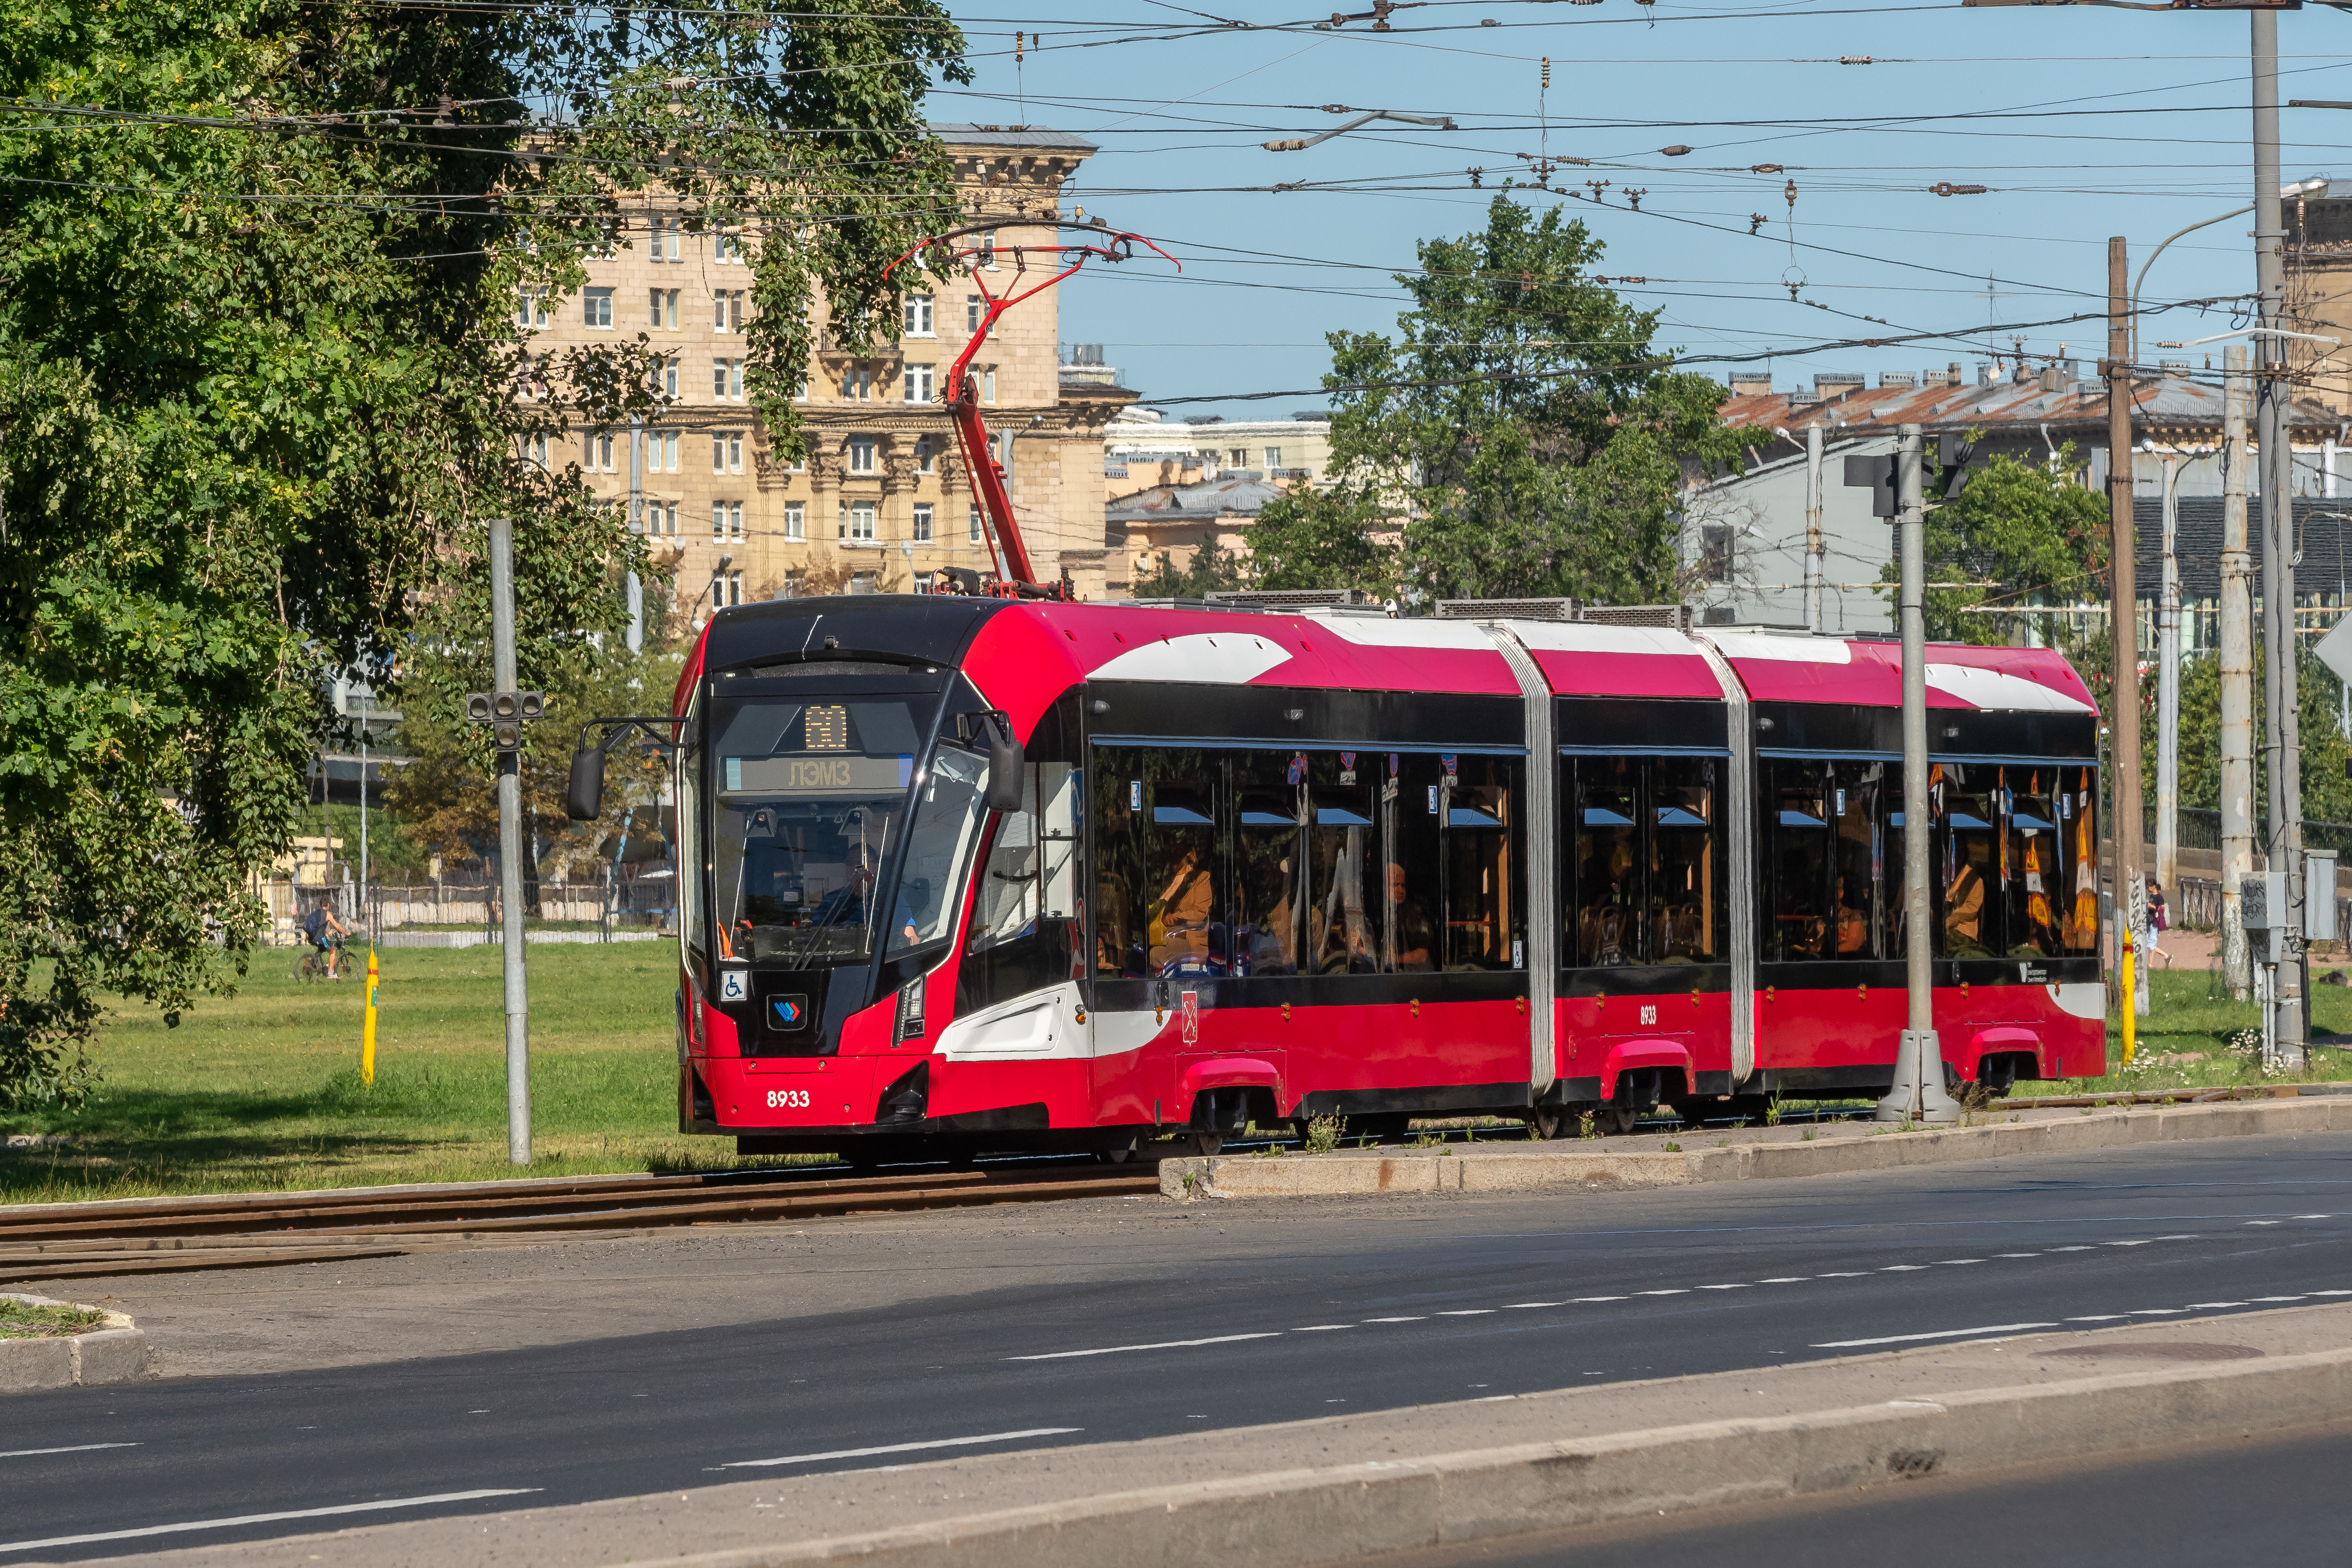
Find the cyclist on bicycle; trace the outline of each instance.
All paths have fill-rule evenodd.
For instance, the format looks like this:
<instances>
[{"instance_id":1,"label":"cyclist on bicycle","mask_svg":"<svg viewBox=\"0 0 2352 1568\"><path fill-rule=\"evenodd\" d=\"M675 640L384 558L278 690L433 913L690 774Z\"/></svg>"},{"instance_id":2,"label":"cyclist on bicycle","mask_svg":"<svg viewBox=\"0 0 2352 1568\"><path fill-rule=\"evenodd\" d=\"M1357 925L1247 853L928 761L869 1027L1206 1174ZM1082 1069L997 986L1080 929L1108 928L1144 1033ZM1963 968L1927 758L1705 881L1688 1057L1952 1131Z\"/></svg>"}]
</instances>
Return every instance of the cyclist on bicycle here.
<instances>
[{"instance_id":1,"label":"cyclist on bicycle","mask_svg":"<svg viewBox=\"0 0 2352 1568\"><path fill-rule=\"evenodd\" d=\"M323 954L330 980L340 980L338 970L341 939L351 934L350 928L340 921L325 904L321 903L314 908L304 919L299 928L307 941Z\"/></svg>"}]
</instances>

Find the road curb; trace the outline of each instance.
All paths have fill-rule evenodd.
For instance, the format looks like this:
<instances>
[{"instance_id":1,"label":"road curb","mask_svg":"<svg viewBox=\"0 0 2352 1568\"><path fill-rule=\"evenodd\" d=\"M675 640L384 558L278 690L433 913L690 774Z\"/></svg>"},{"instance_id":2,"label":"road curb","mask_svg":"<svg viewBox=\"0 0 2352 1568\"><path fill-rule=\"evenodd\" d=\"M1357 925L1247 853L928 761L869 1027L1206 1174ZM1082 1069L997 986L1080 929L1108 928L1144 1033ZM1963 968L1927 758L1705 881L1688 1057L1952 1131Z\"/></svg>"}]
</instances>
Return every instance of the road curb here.
<instances>
[{"instance_id":1,"label":"road curb","mask_svg":"<svg viewBox=\"0 0 2352 1568\"><path fill-rule=\"evenodd\" d=\"M68 1386L109 1384L143 1379L149 1375L148 1337L127 1314L105 1311L105 1326L82 1334L45 1339L0 1339L0 1394L42 1391ZM0 1296L35 1306L84 1305L16 1292L0 1292Z\"/></svg>"},{"instance_id":2,"label":"road curb","mask_svg":"<svg viewBox=\"0 0 2352 1568\"><path fill-rule=\"evenodd\" d=\"M1321 1468L1302 1468L965 1516L924 1526L637 1562L637 1568L743 1568L850 1559L882 1568L971 1568L1017 1561L1028 1568L1097 1568L1103 1562L1291 1565L1560 1528L1596 1521L1800 1495L2317 1424L2342 1419L2352 1387L2352 1351L2338 1350L2219 1366L2126 1373L1756 1420L1729 1421Z\"/></svg>"},{"instance_id":3,"label":"road curb","mask_svg":"<svg viewBox=\"0 0 2352 1568\"><path fill-rule=\"evenodd\" d=\"M2352 1098L2314 1097L2202 1106L2094 1110L2080 1117L1896 1132L1832 1133L1811 1142L1750 1142L1669 1152L1611 1152L1606 1142L1565 1146L1533 1142L1412 1150L1192 1157L1165 1160L1160 1167L1162 1195L1177 1199L1376 1194L1382 1193L1496 1192L1561 1188L1612 1190L1860 1173L2025 1155L2069 1153L2211 1138L2352 1131Z\"/></svg>"}]
</instances>

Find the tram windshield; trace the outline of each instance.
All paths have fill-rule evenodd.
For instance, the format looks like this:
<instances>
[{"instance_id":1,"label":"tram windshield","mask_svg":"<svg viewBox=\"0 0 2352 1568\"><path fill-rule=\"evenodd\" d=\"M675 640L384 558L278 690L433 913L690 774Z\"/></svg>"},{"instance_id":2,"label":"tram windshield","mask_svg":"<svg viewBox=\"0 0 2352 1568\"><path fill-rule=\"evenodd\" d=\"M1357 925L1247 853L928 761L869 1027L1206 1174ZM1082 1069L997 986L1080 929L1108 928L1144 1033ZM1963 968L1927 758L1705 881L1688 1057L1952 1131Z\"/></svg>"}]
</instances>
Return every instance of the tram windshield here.
<instances>
[{"instance_id":1,"label":"tram windshield","mask_svg":"<svg viewBox=\"0 0 2352 1568\"><path fill-rule=\"evenodd\" d=\"M714 916L719 956L802 967L857 963L872 956L883 899L879 886L907 827L925 719L907 699L879 696L809 701L752 700L723 704L713 711L711 757Z\"/></svg>"}]
</instances>

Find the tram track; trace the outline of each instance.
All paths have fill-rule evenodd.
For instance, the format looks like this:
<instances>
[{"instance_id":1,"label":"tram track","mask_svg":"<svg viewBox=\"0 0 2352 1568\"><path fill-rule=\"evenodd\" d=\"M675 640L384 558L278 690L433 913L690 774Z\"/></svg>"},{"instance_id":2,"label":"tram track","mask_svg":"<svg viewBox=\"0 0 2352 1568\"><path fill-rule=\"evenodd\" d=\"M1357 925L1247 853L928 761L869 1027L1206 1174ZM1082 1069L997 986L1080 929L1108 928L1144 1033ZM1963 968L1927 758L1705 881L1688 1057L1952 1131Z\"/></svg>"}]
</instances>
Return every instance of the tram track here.
<instances>
[{"instance_id":1,"label":"tram track","mask_svg":"<svg viewBox=\"0 0 2352 1568\"><path fill-rule=\"evenodd\" d=\"M424 1246L558 1238L690 1226L776 1222L946 1208L1157 1194L1157 1167L1147 1163L1116 1171L1023 1167L835 1178L742 1173L464 1184L396 1189L94 1201L0 1210L0 1282L257 1267L394 1256Z\"/></svg>"}]
</instances>

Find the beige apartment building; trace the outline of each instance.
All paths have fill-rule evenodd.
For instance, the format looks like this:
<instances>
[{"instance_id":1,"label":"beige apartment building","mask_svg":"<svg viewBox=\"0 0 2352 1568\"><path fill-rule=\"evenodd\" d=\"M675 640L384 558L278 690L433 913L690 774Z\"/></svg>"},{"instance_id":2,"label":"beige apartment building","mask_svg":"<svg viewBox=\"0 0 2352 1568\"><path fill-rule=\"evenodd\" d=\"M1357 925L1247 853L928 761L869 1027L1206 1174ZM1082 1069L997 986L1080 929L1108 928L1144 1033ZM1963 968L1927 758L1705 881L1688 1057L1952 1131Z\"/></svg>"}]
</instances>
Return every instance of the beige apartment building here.
<instances>
[{"instance_id":1,"label":"beige apartment building","mask_svg":"<svg viewBox=\"0 0 2352 1568\"><path fill-rule=\"evenodd\" d=\"M614 254L590 263L587 285L570 300L524 301L520 313L545 350L641 334L665 353L662 391L674 401L656 417L625 428L576 428L539 456L554 464L576 460L598 494L626 511L675 565L676 610L697 621L716 606L801 595L919 591L946 568L991 569L991 552L941 397L947 373L980 322L982 292L971 276L908 279L898 333L866 354L853 354L822 333L802 396L811 455L789 463L774 453L745 398L743 343L757 226L688 229L658 193L625 210ZM1040 578L1068 574L1082 598L1104 595L1106 558L1101 429L1134 395L1109 384L1062 382L1057 363L1057 289L1007 311L972 363L983 416L1010 474L1014 512ZM979 276L992 295L1035 279L1048 258L1014 256L1012 247L1055 243L1061 190L1095 145L1049 130L950 125L932 128L952 154L969 223L996 222Z\"/></svg>"}]
</instances>

